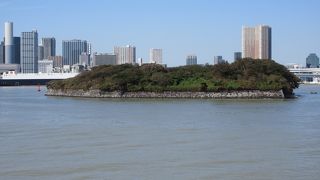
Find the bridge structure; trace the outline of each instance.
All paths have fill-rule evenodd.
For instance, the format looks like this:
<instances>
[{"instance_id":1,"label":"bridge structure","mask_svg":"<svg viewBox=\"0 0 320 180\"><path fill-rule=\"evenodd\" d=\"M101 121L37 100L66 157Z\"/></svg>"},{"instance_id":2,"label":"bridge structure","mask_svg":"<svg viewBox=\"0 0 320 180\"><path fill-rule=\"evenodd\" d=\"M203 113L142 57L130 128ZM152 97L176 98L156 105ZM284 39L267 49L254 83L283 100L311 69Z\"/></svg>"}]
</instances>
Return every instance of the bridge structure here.
<instances>
[{"instance_id":1,"label":"bridge structure","mask_svg":"<svg viewBox=\"0 0 320 180\"><path fill-rule=\"evenodd\" d=\"M320 68L289 68L290 73L291 72L301 79L303 83L316 84L320 84Z\"/></svg>"}]
</instances>

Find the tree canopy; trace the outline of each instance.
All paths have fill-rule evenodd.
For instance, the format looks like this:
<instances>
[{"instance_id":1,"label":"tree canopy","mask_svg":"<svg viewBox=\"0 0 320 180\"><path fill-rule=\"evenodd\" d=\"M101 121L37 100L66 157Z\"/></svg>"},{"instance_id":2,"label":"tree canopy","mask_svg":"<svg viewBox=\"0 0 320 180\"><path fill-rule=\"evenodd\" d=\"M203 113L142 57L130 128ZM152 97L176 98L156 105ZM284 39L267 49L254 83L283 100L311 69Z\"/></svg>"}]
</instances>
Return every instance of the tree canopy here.
<instances>
[{"instance_id":1,"label":"tree canopy","mask_svg":"<svg viewBox=\"0 0 320 180\"><path fill-rule=\"evenodd\" d=\"M52 81L48 84L48 88L55 89L81 89L85 90L96 89L103 91L107 91L136 92L141 91L156 92L171 91L212 92L238 90L260 90L264 91L271 90L282 90L288 94L292 94L294 88L298 88L300 80L283 66L271 60L242 59L230 64L207 65L203 66L197 65L185 66L169 68L164 68L163 66L154 64L146 64L141 66L128 64L120 65L107 65L94 67L91 71L84 72L73 78L64 80Z\"/></svg>"}]
</instances>

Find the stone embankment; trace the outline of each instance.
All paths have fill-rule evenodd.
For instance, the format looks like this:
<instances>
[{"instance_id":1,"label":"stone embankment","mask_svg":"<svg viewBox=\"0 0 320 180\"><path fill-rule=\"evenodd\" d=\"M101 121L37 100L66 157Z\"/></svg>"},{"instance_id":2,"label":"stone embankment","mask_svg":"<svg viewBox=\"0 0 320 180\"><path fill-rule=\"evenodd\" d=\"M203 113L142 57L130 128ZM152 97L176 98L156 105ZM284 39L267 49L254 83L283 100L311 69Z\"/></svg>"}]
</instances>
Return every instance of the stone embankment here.
<instances>
[{"instance_id":1,"label":"stone embankment","mask_svg":"<svg viewBox=\"0 0 320 180\"><path fill-rule=\"evenodd\" d=\"M117 92L103 92L99 90L90 90L86 91L82 90L60 90L48 89L46 96L56 96L75 97L98 98L189 98L194 99L198 98L215 99L239 98L248 99L274 98L280 99L285 98L284 94L283 94L282 90L278 91L261 91L257 90L237 91L212 92L160 92L162 93L156 92L123 92L125 93Z\"/></svg>"}]
</instances>

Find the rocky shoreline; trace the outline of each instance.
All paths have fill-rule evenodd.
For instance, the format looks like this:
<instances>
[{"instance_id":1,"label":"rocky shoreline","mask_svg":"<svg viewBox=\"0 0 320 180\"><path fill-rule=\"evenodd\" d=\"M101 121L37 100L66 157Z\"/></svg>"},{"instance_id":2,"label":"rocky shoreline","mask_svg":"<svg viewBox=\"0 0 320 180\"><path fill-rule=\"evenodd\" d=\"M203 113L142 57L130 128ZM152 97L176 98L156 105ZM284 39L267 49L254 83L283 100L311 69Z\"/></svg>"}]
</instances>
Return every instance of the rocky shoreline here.
<instances>
[{"instance_id":1,"label":"rocky shoreline","mask_svg":"<svg viewBox=\"0 0 320 180\"><path fill-rule=\"evenodd\" d=\"M262 99L266 98L275 99L281 99L286 98L282 90L278 91L268 91L252 90L234 91L212 92L123 92L125 93L119 92L105 92L98 90L90 90L86 91L82 90L60 90L48 89L46 93L47 96L55 96L74 97L97 98L182 98L199 99L203 98L208 99Z\"/></svg>"}]
</instances>

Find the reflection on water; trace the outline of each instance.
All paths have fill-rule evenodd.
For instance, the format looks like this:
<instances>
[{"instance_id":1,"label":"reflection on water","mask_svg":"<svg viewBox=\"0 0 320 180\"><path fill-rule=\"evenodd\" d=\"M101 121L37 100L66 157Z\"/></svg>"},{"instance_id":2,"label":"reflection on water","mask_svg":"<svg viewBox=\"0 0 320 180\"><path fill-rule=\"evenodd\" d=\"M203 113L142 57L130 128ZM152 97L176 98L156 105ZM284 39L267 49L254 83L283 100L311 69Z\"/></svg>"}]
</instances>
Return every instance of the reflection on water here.
<instances>
[{"instance_id":1,"label":"reflection on water","mask_svg":"<svg viewBox=\"0 0 320 180\"><path fill-rule=\"evenodd\" d=\"M320 86L303 86L295 92L300 98L285 100L187 100L131 99L93 99L50 97L44 96L44 91L38 92L36 87L0 87L0 179L318 179L320 175L320 123L319 119L320 91ZM309 93L316 90L318 94Z\"/></svg>"}]
</instances>

